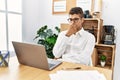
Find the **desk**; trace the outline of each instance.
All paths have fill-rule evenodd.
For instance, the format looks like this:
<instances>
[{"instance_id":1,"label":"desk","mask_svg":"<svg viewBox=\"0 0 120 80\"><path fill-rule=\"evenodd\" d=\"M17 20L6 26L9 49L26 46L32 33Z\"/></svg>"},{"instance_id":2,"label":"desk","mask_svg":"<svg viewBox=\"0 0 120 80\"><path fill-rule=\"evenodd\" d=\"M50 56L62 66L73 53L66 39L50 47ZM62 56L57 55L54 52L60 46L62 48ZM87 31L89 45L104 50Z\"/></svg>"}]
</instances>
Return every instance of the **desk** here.
<instances>
[{"instance_id":1,"label":"desk","mask_svg":"<svg viewBox=\"0 0 120 80\"><path fill-rule=\"evenodd\" d=\"M96 67L92 67L83 65L77 64L72 63L64 62L59 66L53 70L52 71L48 71L44 70L31 67L23 65L20 65L18 62L16 57L12 57L14 58L10 58L9 67L0 67L0 80L50 80L49 75L49 74L54 73L64 67L65 68L72 67L70 68L75 67L81 66L80 67L84 70L98 70L99 72L104 74L107 79L108 80L112 80L112 71L110 70Z\"/></svg>"}]
</instances>

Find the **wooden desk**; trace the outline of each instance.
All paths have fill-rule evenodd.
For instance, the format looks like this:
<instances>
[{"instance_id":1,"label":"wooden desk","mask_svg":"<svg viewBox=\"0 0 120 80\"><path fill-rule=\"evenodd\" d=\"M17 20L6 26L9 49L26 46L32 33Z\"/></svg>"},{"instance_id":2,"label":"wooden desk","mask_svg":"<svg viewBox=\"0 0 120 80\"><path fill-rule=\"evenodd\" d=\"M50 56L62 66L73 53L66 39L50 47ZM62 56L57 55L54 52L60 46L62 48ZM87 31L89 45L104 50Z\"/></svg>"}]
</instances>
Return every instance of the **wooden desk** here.
<instances>
[{"instance_id":1,"label":"wooden desk","mask_svg":"<svg viewBox=\"0 0 120 80\"><path fill-rule=\"evenodd\" d=\"M78 67L79 65L82 69L83 70L97 70L101 73L102 73L106 76L107 80L112 80L112 71L110 70L96 67L92 67L78 64L64 62L59 66L53 70L52 71L48 71L44 70L31 67L23 65L20 65L18 62L16 57L12 57L14 58L10 58L9 67L0 67L0 80L50 80L49 75L50 73L54 73L58 70L61 70L63 68Z\"/></svg>"}]
</instances>

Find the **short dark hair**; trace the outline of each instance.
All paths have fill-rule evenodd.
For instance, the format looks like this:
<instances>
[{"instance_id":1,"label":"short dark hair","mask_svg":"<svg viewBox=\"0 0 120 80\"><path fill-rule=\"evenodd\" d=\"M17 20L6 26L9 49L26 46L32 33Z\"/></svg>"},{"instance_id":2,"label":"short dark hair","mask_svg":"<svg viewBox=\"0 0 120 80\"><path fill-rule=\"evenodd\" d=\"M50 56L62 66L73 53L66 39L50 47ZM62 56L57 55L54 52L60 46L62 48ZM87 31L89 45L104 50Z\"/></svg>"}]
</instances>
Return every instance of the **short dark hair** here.
<instances>
[{"instance_id":1,"label":"short dark hair","mask_svg":"<svg viewBox=\"0 0 120 80\"><path fill-rule=\"evenodd\" d=\"M74 7L70 9L69 14L71 15L75 14L79 14L81 18L84 17L83 11L82 8L78 7Z\"/></svg>"}]
</instances>

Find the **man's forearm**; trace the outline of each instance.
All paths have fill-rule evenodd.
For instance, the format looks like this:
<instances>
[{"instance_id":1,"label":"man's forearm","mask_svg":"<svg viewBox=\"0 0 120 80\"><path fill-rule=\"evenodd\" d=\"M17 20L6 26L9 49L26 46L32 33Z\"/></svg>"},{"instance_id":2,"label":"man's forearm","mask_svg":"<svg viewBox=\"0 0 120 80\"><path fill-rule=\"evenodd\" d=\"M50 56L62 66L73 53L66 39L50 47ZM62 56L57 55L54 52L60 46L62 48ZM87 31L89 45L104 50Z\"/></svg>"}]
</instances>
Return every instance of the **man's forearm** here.
<instances>
[{"instance_id":1,"label":"man's forearm","mask_svg":"<svg viewBox=\"0 0 120 80\"><path fill-rule=\"evenodd\" d=\"M53 53L56 58L58 58L62 56L63 53L64 55L65 50L67 45L68 37L65 36L65 34L63 34L59 36L57 40L55 46L54 44Z\"/></svg>"}]
</instances>

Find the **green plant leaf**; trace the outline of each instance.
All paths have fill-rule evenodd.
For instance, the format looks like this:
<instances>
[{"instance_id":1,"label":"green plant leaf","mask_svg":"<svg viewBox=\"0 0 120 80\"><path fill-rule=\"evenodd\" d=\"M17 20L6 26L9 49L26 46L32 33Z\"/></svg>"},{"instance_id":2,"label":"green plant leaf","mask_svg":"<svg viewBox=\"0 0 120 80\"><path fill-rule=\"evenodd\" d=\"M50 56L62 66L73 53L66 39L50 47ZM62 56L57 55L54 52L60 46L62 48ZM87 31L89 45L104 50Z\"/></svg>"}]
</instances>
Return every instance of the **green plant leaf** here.
<instances>
[{"instance_id":1,"label":"green plant leaf","mask_svg":"<svg viewBox=\"0 0 120 80\"><path fill-rule=\"evenodd\" d=\"M46 41L50 44L55 44L56 40L56 37L51 36L47 38Z\"/></svg>"},{"instance_id":2,"label":"green plant leaf","mask_svg":"<svg viewBox=\"0 0 120 80\"><path fill-rule=\"evenodd\" d=\"M37 39L38 39L37 43L40 44L44 45L47 53L47 57L52 58L54 58L54 56L52 52L52 50L57 39L58 35L57 33L54 33L52 29L48 29L47 27L49 26L46 25L44 26L42 26L42 27L38 29L37 34L34 39L34 40ZM57 27L55 27L55 31L56 29L59 34L60 30L58 27Z\"/></svg>"},{"instance_id":3,"label":"green plant leaf","mask_svg":"<svg viewBox=\"0 0 120 80\"><path fill-rule=\"evenodd\" d=\"M48 37L53 35L53 31L51 29L47 29L49 30L46 30L47 36Z\"/></svg>"},{"instance_id":4,"label":"green plant leaf","mask_svg":"<svg viewBox=\"0 0 120 80\"><path fill-rule=\"evenodd\" d=\"M60 30L58 27L57 27L54 28L58 31L59 34Z\"/></svg>"},{"instance_id":5,"label":"green plant leaf","mask_svg":"<svg viewBox=\"0 0 120 80\"><path fill-rule=\"evenodd\" d=\"M42 27L37 31L37 33L38 35L44 32L45 32L46 28L47 30L47 25L46 25Z\"/></svg>"},{"instance_id":6,"label":"green plant leaf","mask_svg":"<svg viewBox=\"0 0 120 80\"><path fill-rule=\"evenodd\" d=\"M39 39L37 43L40 44L44 45L45 43L46 42L42 39Z\"/></svg>"},{"instance_id":7,"label":"green plant leaf","mask_svg":"<svg viewBox=\"0 0 120 80\"><path fill-rule=\"evenodd\" d=\"M36 36L33 40L37 39L38 38L40 37L38 36Z\"/></svg>"},{"instance_id":8,"label":"green plant leaf","mask_svg":"<svg viewBox=\"0 0 120 80\"><path fill-rule=\"evenodd\" d=\"M106 61L106 56L104 55L100 55L100 60L102 61Z\"/></svg>"},{"instance_id":9,"label":"green plant leaf","mask_svg":"<svg viewBox=\"0 0 120 80\"><path fill-rule=\"evenodd\" d=\"M48 36L46 32L41 33L39 34L40 38L43 38L44 39Z\"/></svg>"}]
</instances>

